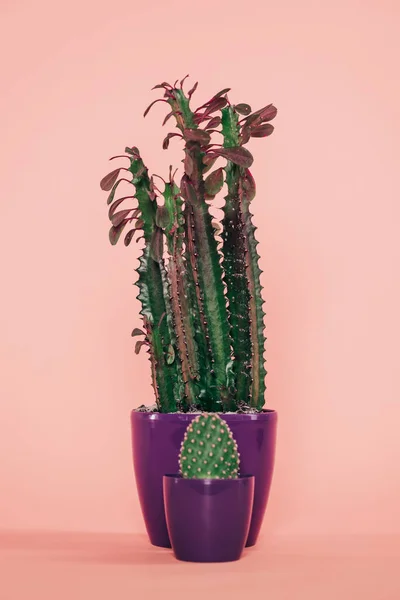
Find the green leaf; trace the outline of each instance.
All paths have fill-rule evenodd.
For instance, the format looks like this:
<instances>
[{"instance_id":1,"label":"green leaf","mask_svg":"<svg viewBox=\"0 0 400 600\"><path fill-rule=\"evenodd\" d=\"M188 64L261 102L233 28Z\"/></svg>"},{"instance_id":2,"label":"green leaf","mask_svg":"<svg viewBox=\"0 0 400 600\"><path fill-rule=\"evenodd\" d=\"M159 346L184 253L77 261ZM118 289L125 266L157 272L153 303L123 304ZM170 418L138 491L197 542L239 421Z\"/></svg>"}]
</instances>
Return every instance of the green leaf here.
<instances>
[{"instance_id":1,"label":"green leaf","mask_svg":"<svg viewBox=\"0 0 400 600\"><path fill-rule=\"evenodd\" d=\"M166 357L166 361L168 365L171 365L175 360L175 352L173 347L171 343L168 347L168 349Z\"/></svg>"}]
</instances>

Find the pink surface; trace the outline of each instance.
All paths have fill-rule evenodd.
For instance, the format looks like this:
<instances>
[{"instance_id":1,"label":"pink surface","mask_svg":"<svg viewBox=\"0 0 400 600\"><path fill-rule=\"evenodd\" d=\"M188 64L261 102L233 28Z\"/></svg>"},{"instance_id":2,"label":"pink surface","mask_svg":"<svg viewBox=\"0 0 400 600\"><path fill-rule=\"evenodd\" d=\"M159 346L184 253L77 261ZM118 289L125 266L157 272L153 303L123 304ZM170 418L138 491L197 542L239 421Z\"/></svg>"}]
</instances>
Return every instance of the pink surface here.
<instances>
[{"instance_id":1,"label":"pink surface","mask_svg":"<svg viewBox=\"0 0 400 600\"><path fill-rule=\"evenodd\" d=\"M258 193L254 206L259 233L267 311L268 357L268 404L280 414L277 463L266 528L273 535L378 534L399 532L400 454L398 428L400 413L399 341L400 337L399 150L400 129L399 34L400 4L389 0L288 1L284 2L134 2L20 1L0 3L2 80L1 109L2 282L1 343L0 528L84 531L144 532L132 478L128 414L134 405L153 402L147 359L134 356L130 330L139 324L134 270L138 248L109 247L105 200L98 183L109 167L106 158L135 143L155 172L166 173L171 160L179 166L178 143L168 155L161 149L163 109L158 105L145 122L141 114L154 96L153 84L189 74L200 82L197 98L199 104L227 85L232 87L231 99L258 107L273 101L279 109L274 136L253 142ZM54 570L82 569L83 581L92 566L64 566L55 560ZM34 573L29 561L24 564L34 578L44 577L44 562ZM284 579L278 560L272 586ZM349 567L343 560L328 581ZM158 560L150 551L139 560ZM296 577L302 579L302 566L296 565ZM247 558L239 568L252 570ZM313 559L305 558L309 570Z\"/></svg>"},{"instance_id":2,"label":"pink surface","mask_svg":"<svg viewBox=\"0 0 400 600\"><path fill-rule=\"evenodd\" d=\"M108 600L115 598L119 600L150 600L162 598L169 600L205 600L233 600L251 597L273 600L397 600L400 596L400 579L398 575L400 538L380 536L360 536L300 538L283 536L246 551L240 562L217 564L197 564L177 562L169 550L151 548L142 535L70 534L19 536L15 535L0 535L0 570L2 574L0 597L4 600L23 600L30 598L44 600Z\"/></svg>"}]
</instances>

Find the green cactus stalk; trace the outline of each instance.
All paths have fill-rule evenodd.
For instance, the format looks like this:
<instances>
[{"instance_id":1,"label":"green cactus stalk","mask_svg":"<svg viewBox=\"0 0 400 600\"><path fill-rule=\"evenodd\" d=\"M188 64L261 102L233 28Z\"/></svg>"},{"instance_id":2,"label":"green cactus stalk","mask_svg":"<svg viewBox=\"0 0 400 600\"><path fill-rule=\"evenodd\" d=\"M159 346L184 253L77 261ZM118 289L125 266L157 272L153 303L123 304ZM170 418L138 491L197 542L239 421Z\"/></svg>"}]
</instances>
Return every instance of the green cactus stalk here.
<instances>
[{"instance_id":1,"label":"green cactus stalk","mask_svg":"<svg viewBox=\"0 0 400 600\"><path fill-rule=\"evenodd\" d=\"M183 256L184 228L184 221L182 209L182 200L179 194L179 189L175 184L170 173L170 181L165 183L165 188L163 193L164 205L157 208L156 222L163 230L166 238L168 255L169 299L172 311L172 321L175 333L177 347L181 364L184 389L184 402L189 406L196 405L196 399L199 394L197 384L200 368L194 323L186 293L186 277Z\"/></svg>"},{"instance_id":2,"label":"green cactus stalk","mask_svg":"<svg viewBox=\"0 0 400 600\"><path fill-rule=\"evenodd\" d=\"M228 193L225 199L223 226L223 246L225 281L227 285L227 291L234 359L234 368L237 396L254 408L261 409L264 404L265 382L266 371L264 364L264 356L265 347L263 299L261 294L262 288L260 281L261 271L258 262L257 241L255 237L255 228L249 208L251 200L255 197L255 184L249 170L228 160L225 170ZM232 105L222 109L222 132L225 148L238 147L241 143L239 115Z\"/></svg>"},{"instance_id":3,"label":"green cactus stalk","mask_svg":"<svg viewBox=\"0 0 400 600\"><path fill-rule=\"evenodd\" d=\"M240 459L236 442L227 423L216 414L201 414L193 420L187 429L181 447L179 459L180 472L184 478L203 479L230 479L238 477Z\"/></svg>"},{"instance_id":4,"label":"green cactus stalk","mask_svg":"<svg viewBox=\"0 0 400 600\"><path fill-rule=\"evenodd\" d=\"M126 226L134 221L136 225L125 234L124 242L127 247L138 231L144 239L144 249L139 261L137 282L144 329L134 329L132 336L144 336L136 342L135 351L146 345L150 356L152 378L158 410L162 412L187 411L225 412L251 409L259 412L264 404L265 382L264 350L265 345L263 300L261 294L259 259L250 205L255 195L255 183L249 170L254 158L244 146L250 139L269 136L274 129L270 122L278 112L272 104L253 112L248 104L231 105L228 99L229 88L220 91L196 110L191 109L191 101L197 82L187 94L183 91L183 79L179 85L163 83L155 87L164 90L164 97L154 101L145 112L145 117L155 102L167 103L170 111L164 120L164 124L174 117L178 131L167 133L162 148L167 149L172 138L184 141L184 171L179 186L175 183L171 167L169 181L164 183L164 190L159 192L136 147L126 149L129 167L115 169L101 181L102 189L108 191L109 217L112 223L109 236L111 244L116 244ZM225 182L227 187L222 225L222 249L219 244L209 205L221 190ZM135 194L116 199L117 187L124 181L135 185ZM116 209L129 199L137 200L137 207L121 210ZM222 134L223 144L215 143L212 138L215 132ZM223 158L226 163L212 170L214 163ZM122 176L125 170L130 178Z\"/></svg>"},{"instance_id":5,"label":"green cactus stalk","mask_svg":"<svg viewBox=\"0 0 400 600\"><path fill-rule=\"evenodd\" d=\"M145 246L139 261L137 285L139 289L138 299L141 303L141 314L144 326L144 340L136 343L137 353L143 345L147 345L151 363L152 380L158 408L163 412L175 412L177 408L175 390L178 377L176 366L170 355L171 337L166 316L167 311L162 274L162 256L157 254L157 247L162 241L162 232L155 223L157 206L153 184L137 148L125 148L131 165L124 171L132 175L131 179L124 179L135 187L135 194L123 199L132 198L137 200L137 209L126 209L115 213L115 208L119 205L120 199L112 205L109 214L112 224L110 231L110 242L115 244L128 223L136 219L136 226L125 235L125 245L129 244L138 229L142 231L145 242ZM113 202L116 187L122 179L119 179L112 187L108 202ZM110 188L109 174L102 181L102 188L106 190ZM120 169L114 171L115 179L119 176ZM140 335L140 330L134 330L133 335Z\"/></svg>"},{"instance_id":6,"label":"green cactus stalk","mask_svg":"<svg viewBox=\"0 0 400 600\"><path fill-rule=\"evenodd\" d=\"M209 351L210 365L210 376L207 387L207 392L213 401L214 409L228 407L229 397L231 358L228 317L223 285L221 264L211 215L205 199L206 193L204 179L204 171L206 167L203 161L205 154L204 148L210 141L210 134L198 128L194 114L189 107L189 99L182 90L175 88L168 95L168 100L179 128L185 141L185 172L181 184L181 192L186 204L185 219L191 231L187 230L187 235L191 237L194 250L189 262L193 279L198 290L197 300L203 331Z\"/></svg>"}]
</instances>

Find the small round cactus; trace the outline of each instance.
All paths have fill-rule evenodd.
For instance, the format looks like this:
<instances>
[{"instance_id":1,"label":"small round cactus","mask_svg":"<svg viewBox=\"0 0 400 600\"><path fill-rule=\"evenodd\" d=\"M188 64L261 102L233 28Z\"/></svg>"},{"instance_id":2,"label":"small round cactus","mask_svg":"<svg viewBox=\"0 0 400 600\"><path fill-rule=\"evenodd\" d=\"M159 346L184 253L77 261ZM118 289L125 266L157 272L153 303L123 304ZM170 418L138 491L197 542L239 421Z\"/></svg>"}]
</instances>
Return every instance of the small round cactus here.
<instances>
[{"instance_id":1,"label":"small round cactus","mask_svg":"<svg viewBox=\"0 0 400 600\"><path fill-rule=\"evenodd\" d=\"M230 479L238 477L239 467L239 455L236 442L227 423L216 414L203 413L194 419L187 429L181 447L179 458L180 471L184 478L213 479Z\"/></svg>"}]
</instances>

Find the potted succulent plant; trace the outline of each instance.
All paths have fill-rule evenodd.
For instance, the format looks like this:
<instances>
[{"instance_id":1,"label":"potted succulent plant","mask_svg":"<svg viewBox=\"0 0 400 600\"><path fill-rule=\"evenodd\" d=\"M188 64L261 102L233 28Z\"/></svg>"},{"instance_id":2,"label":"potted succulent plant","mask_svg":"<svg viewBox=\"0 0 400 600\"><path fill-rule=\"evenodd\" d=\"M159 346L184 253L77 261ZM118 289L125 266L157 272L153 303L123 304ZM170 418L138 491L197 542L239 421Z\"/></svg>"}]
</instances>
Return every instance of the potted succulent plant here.
<instances>
[{"instance_id":1,"label":"potted succulent plant","mask_svg":"<svg viewBox=\"0 0 400 600\"><path fill-rule=\"evenodd\" d=\"M127 147L123 156L128 162L102 178L101 188L108 192L109 217L112 225L109 234L111 244L116 244L123 234L126 247L138 233L144 244L137 271L142 328L135 327L131 335L138 338L134 349L138 353L143 346L148 351L156 406L135 408L131 414L133 457L138 492L144 518L151 543L157 546L170 547L163 502L163 475L178 472L178 458L181 441L186 428L199 412L219 413L232 430L241 454L241 474L255 476L254 504L247 545L255 545L267 503L274 463L277 416L276 411L264 409L265 377L264 353L265 333L262 291L257 244L250 206L257 192L250 170L253 158L245 146L250 139L269 136L273 130L271 123L277 112L272 104L254 112L248 104L232 104L228 98L229 89L222 90L197 109L192 109L192 99L197 83L185 94L183 80L172 85L165 82L155 87L164 91L164 96L152 103L145 113L157 102L164 102L170 108L163 124L174 118L177 130L166 135L162 146L167 149L172 137L184 144L183 172L178 183L171 168L160 190L146 166L137 147ZM225 188L224 216L220 228L213 220L210 207L214 199ZM117 198L117 190L122 182L133 186L133 193Z\"/></svg>"},{"instance_id":2,"label":"potted succulent plant","mask_svg":"<svg viewBox=\"0 0 400 600\"><path fill-rule=\"evenodd\" d=\"M188 427L183 440L179 457L180 475L164 475L164 502L168 531L174 553L177 559L196 562L221 562L239 560L246 542L250 525L254 494L254 476L239 476L240 459L236 443L226 422L215 414L201 414Z\"/></svg>"}]
</instances>

